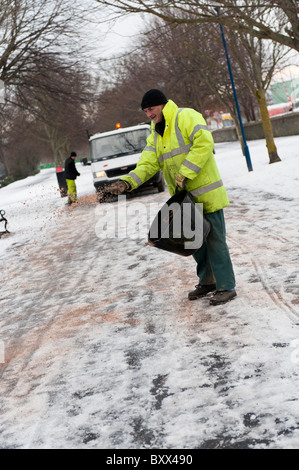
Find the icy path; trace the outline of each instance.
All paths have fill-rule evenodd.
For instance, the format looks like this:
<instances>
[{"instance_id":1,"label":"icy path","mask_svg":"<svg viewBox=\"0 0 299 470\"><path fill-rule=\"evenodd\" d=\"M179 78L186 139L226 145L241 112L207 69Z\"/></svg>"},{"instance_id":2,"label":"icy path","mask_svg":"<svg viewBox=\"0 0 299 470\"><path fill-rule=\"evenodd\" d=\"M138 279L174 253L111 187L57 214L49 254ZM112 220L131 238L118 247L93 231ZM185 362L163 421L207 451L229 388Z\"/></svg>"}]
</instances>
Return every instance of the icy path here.
<instances>
[{"instance_id":1,"label":"icy path","mask_svg":"<svg viewBox=\"0 0 299 470\"><path fill-rule=\"evenodd\" d=\"M5 346L5 362L0 365L0 448L37 448L175 449L214 448L299 448L299 353L299 280L298 271L299 235L293 221L299 198L280 196L254 187L247 191L236 183L229 182L231 205L226 211L228 239L238 283L238 298L223 306L211 307L206 299L192 302L186 301L187 292L196 284L194 260L165 253L145 245L146 238L100 239L95 234L100 220L97 207L84 202L72 210L62 208L53 225L39 239L20 242L7 248L0 299L1 339ZM156 203L160 206L168 197L164 192L130 200L128 204ZM127 214L129 225L136 224L139 233L146 233L147 221Z\"/></svg>"}]
</instances>

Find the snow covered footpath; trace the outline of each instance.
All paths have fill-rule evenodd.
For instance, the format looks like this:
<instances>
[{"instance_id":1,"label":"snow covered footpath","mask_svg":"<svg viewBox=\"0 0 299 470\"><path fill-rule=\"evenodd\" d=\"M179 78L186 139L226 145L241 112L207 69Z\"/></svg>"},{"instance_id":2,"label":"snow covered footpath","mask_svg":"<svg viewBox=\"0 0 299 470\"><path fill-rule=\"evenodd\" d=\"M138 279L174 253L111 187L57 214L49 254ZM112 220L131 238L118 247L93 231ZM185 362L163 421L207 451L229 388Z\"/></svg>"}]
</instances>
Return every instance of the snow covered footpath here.
<instances>
[{"instance_id":1,"label":"snow covered footpath","mask_svg":"<svg viewBox=\"0 0 299 470\"><path fill-rule=\"evenodd\" d=\"M98 205L95 200L90 168L76 164L82 176L77 180L79 205L69 208L59 194L55 170L42 170L40 174L0 189L0 209L5 209L11 234L0 239L1 284L0 307L0 448L173 449L242 448L299 449L299 136L275 139L282 162L269 165L265 141L248 141L254 171L249 173L238 143L217 144L215 156L232 204L225 210L228 241L236 275L238 296L231 302L222 306L211 307L206 299L189 302L186 296L197 282L193 257L186 258L161 251L146 245L148 228L155 213L168 198L168 193L153 192L120 202ZM110 237L103 220L108 220L116 218L122 237Z\"/></svg>"}]
</instances>

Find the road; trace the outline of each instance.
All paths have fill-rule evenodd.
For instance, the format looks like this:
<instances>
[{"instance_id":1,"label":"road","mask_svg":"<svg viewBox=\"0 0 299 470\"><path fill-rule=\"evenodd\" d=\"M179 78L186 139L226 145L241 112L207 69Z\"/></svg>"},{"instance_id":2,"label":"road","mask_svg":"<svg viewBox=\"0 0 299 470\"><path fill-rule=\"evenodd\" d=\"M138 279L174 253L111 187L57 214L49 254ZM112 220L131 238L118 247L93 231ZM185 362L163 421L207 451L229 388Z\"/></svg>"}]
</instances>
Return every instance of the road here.
<instances>
[{"instance_id":1,"label":"road","mask_svg":"<svg viewBox=\"0 0 299 470\"><path fill-rule=\"evenodd\" d=\"M9 260L3 268L4 282L0 297L1 315L1 340L5 347L5 359L1 365L0 448L89 448L114 449L297 448L299 442L298 361L295 355L298 345L298 256L299 240L294 228L288 221L288 211L269 222L269 212L278 207L270 192L253 191L245 196L241 187L230 185L231 206L226 210L228 240L237 279L237 298L224 306L210 307L207 299L188 303L187 294L196 284L194 259L171 254L146 246L147 221L141 208L160 207L167 198L167 193L141 195L118 207L116 202L99 207L92 198L82 199L78 207L62 209L60 215L39 241L28 239L26 243L14 243L9 249ZM104 237L103 217L108 211L114 216L121 213L120 224L125 213L132 234L122 238ZM289 212L296 201L290 201ZM258 201L267 201L266 208Z\"/></svg>"}]
</instances>

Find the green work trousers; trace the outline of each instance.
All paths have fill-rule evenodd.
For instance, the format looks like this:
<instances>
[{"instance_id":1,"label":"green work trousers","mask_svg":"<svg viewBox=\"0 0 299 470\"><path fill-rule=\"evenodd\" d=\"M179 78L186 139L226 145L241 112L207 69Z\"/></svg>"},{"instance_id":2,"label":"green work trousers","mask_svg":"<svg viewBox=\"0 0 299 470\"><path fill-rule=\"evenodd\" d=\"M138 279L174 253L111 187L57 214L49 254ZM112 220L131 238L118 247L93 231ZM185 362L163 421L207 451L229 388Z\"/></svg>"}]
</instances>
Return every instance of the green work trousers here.
<instances>
[{"instance_id":1,"label":"green work trousers","mask_svg":"<svg viewBox=\"0 0 299 470\"><path fill-rule=\"evenodd\" d=\"M226 231L223 210L220 210L213 213L204 214L206 218L210 223L211 227L210 232L206 240L200 249L192 255L197 263L197 273L200 285L207 285L216 283L216 289L220 291L227 290L231 290L235 288L235 277L229 251L226 242Z\"/></svg>"},{"instance_id":2,"label":"green work trousers","mask_svg":"<svg viewBox=\"0 0 299 470\"><path fill-rule=\"evenodd\" d=\"M67 189L68 202L69 204L73 203L77 201L77 194L75 181L70 179L66 179Z\"/></svg>"}]
</instances>

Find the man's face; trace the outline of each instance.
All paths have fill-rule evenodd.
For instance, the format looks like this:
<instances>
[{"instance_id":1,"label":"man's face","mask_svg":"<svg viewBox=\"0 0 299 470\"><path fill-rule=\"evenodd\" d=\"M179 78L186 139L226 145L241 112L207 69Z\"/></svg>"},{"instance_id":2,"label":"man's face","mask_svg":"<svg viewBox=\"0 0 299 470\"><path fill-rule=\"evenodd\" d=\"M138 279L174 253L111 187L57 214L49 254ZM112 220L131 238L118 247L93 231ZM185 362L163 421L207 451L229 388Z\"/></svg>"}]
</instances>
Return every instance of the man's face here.
<instances>
[{"instance_id":1,"label":"man's face","mask_svg":"<svg viewBox=\"0 0 299 470\"><path fill-rule=\"evenodd\" d=\"M162 111L165 105L163 104L164 105L159 105L146 108L143 110L146 114L147 117L155 124L163 120L163 113Z\"/></svg>"}]
</instances>

